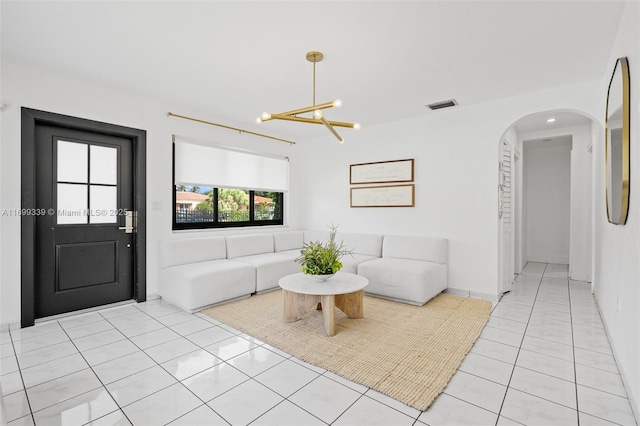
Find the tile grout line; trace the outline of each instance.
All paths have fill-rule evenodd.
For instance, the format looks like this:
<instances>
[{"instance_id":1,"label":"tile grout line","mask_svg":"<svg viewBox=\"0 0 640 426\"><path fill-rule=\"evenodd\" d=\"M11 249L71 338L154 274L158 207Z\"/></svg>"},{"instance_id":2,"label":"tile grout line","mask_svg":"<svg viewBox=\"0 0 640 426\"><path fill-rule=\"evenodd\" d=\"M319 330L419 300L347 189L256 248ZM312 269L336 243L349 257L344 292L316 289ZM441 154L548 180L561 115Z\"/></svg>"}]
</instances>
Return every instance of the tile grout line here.
<instances>
[{"instance_id":1,"label":"tile grout line","mask_svg":"<svg viewBox=\"0 0 640 426\"><path fill-rule=\"evenodd\" d=\"M215 365L217 366L221 364L225 364L243 374L247 376L249 380L244 380L244 381L226 390L208 401L205 401L193 392L189 387L182 383L185 380L203 372L209 369L206 369L200 372L196 373L182 380L178 380L176 377L177 382L185 388L198 399L204 403L202 404L210 409L227 423L231 424L227 419L215 410L210 406L209 407L209 403L215 399L231 391L241 385L250 381L254 381L259 384L265 387L271 391L279 395L279 394L267 386L259 382L260 381L255 380L255 376L252 377L243 372L227 362L228 360L221 359L212 354L210 354L221 361L221 362ZM203 347L195 343L180 333L177 333L182 337L190 341L196 345L200 350L204 350L205 352L210 353ZM201 405L183 414L177 418L172 420L172 422L194 411L202 406ZM218 327L228 331L226 328L222 327L223 323L216 324L211 321L212 327L207 327L210 328ZM253 422L264 415L270 411L274 408L282 403L282 401L273 407L272 407L264 413L263 413L258 417L251 422ZM284 360L270 367L259 374L260 374L273 368L290 358L285 358ZM242 355L256 348L253 348L236 355L229 359L232 359ZM157 361L150 357L157 365L169 374L171 374L160 364ZM289 402L313 416L313 414L296 405L296 404L289 400ZM259 344L255 347L262 347L266 350L270 350L262 346L266 343L262 341L262 344ZM141 400L160 391L158 391L139 399ZM163 324L163 326L170 329L169 326ZM142 352L146 354L143 349L139 348ZM233 336L241 337L239 335L233 334ZM284 397L283 397L283 401L289 399ZM176 357L171 359L179 358L180 356ZM277 355L279 355L272 351L270 351ZM192 314L196 317L198 315ZM135 345L134 341L131 343ZM211 344L217 343L216 341ZM161 390L166 389L165 387ZM173 375L171 376L176 378ZM305 368L307 367L301 366ZM191 333L194 334L196 333ZM224 340L226 339L221 339Z\"/></svg>"},{"instance_id":2,"label":"tile grout line","mask_svg":"<svg viewBox=\"0 0 640 426\"><path fill-rule=\"evenodd\" d=\"M210 407L207 402L206 402L201 398L197 395L189 388L174 376L170 373L159 363L154 359L147 354L141 347L131 340L131 338L123 334L117 326L112 323L109 319L103 316L104 319L108 322L119 332L126 338L122 340L127 340L137 348L140 352L144 354L152 360L156 364L154 365L159 367L168 374L174 379L176 380L176 383L172 383L172 384L156 391L150 394L136 400L135 400L125 406L129 406L144 399L160 392L176 384L179 384L191 393L195 397L203 403L192 410L186 412L175 419L171 420L171 422L175 421L175 420L188 414L204 405L210 409L226 422L229 423L226 419L217 412ZM162 325L163 327L172 331L179 335L181 337L191 341L185 336L180 333L178 333L173 330L168 326L161 322L157 320L157 318L151 315L134 305L131 305L140 312L143 313ZM116 401L116 405L118 405L119 409L122 413L133 426L135 426L131 421L122 408ZM146 371L155 367L153 366L146 369L141 370L130 375L125 377L130 377L143 371ZM194 343L200 350L207 350L199 345ZM241 384L247 382L245 381L224 392L225 393ZM181 355L170 359L166 361L169 361L178 358L183 355ZM139 335L147 334L158 330L153 330ZM107 391L111 396L111 394L105 385L103 383L103 386ZM160 343L161 344L151 346L147 349L164 344ZM212 328L218 326L218 325L212 323ZM195 376L201 372L199 372L189 377ZM225 363L225 361L221 359L221 363ZM172 314L168 314L163 316L173 315ZM219 359L221 358L216 357L212 354L215 358ZM177 340L177 338L169 341ZM102 382L98 376L98 380ZM129 354L122 356L126 356L131 354ZM124 315L119 318L126 316ZM135 335L131 337L136 337ZM105 344L101 346L106 346ZM117 359L123 357L118 357ZM230 367L234 367L230 365ZM114 317L117 318L119 317ZM168 342L163 342L166 343ZM121 380L123 379L118 379Z\"/></svg>"},{"instance_id":3,"label":"tile grout line","mask_svg":"<svg viewBox=\"0 0 640 426\"><path fill-rule=\"evenodd\" d=\"M501 403L496 422L495 426L497 426L500 419L508 391L509 391L519 355L522 348L522 343L524 340L530 321L531 317L533 314L533 310L535 306L542 281L542 277L544 276L544 270L537 285L536 296L534 300L534 304L531 308L529 315L521 341L520 346L517 352L516 357L514 360L512 371L508 382L506 387L505 394ZM545 263L545 272L547 267Z\"/></svg>"},{"instance_id":4,"label":"tile grout line","mask_svg":"<svg viewBox=\"0 0 640 426\"><path fill-rule=\"evenodd\" d=\"M111 393L108 389L104 383L95 372L94 368L88 362L82 352L77 346L72 337L68 334L66 329L59 323L59 319L54 321L60 326L62 330L69 340L70 343L76 348L77 352L87 364L89 369L90 369L96 377L100 383L102 388L107 391L107 392L111 397ZM95 311L99 315L107 322L113 327L113 329L117 331L125 337L122 340L127 340L131 343L143 353L148 356L145 351L137 345L128 337L122 333L118 327L111 322L114 318L122 318L128 315L123 315L116 317L110 319L101 314L100 311ZM113 411L102 416L96 419L92 420L93 421L111 414L119 410L125 417L129 421L130 421L128 417L124 412L118 403L114 399L114 401L118 407L118 410ZM153 393L130 403L130 405L138 401L156 393L169 387L174 385L172 384ZM117 340L119 341L109 343L102 345L97 346L87 350L92 350L98 348L114 343L121 341L121 340ZM51 406L43 408L44 409L49 408L58 404L62 402L69 401L67 400L74 398L72 397L56 403ZM157 319L139 309L137 311L142 312L146 315L150 317L149 318L157 321ZM150 367L142 370L125 377L130 377L136 374L154 367ZM68 376L75 373L70 373L48 381L47 382ZM119 357L113 359L120 359L131 354L127 354ZM85 336L79 337L79 338L86 337L97 334L99 333L95 333ZM155 363L162 368L153 358L149 357ZM30 410L33 418L34 414L30 406ZM79 395L85 394L94 390L93 388L91 391L85 392ZM131 306L137 308L133 305L122 305L125 306ZM163 327L168 328L167 326L161 323ZM97 365L103 364L110 361L106 361ZM65 357L63 357L56 359L61 359ZM176 382L181 383L180 380ZM26 386L25 388L25 395L26 393ZM110 331L109 329L104 331ZM74 326L70 328L75 328ZM146 334L145 332L141 334ZM76 354L71 354L70 356Z\"/></svg>"},{"instance_id":5,"label":"tile grout line","mask_svg":"<svg viewBox=\"0 0 640 426\"><path fill-rule=\"evenodd\" d=\"M111 399L118 408L118 410L115 410L108 413L95 419L90 420L88 423L94 422L100 418L104 417L113 413L119 410L125 418L131 423L128 417L106 387L104 383L96 373L92 366L91 366L73 340L68 334L66 330L59 324L63 330L63 331L67 336L78 352L78 353L87 364L89 368L99 382L101 386L108 394ZM53 406L65 401L61 401L51 406ZM87 392L82 393L84 394L93 391L94 389ZM112 324L108 320L107 321L111 326Z\"/></svg>"},{"instance_id":6,"label":"tile grout line","mask_svg":"<svg viewBox=\"0 0 640 426\"><path fill-rule=\"evenodd\" d=\"M580 409L578 391L578 377L576 364L575 345L574 329L573 316L573 310L571 304L571 288L569 279L567 276L567 286L569 301L569 306L571 325L571 335L572 347L573 365L574 377L576 409L577 425L580 426Z\"/></svg>"},{"instance_id":7,"label":"tile grout line","mask_svg":"<svg viewBox=\"0 0 640 426\"><path fill-rule=\"evenodd\" d=\"M143 349L134 342L127 336L124 337L132 343L140 352L146 355L150 359L159 367L173 378L177 382L158 390L152 393L130 403L126 405L129 406L137 402L149 397L162 391L176 384L179 384L192 394L196 398L204 404L200 405L192 410L188 411L175 419L171 419L171 423L179 418L191 413L202 406L206 406L219 416L226 422L230 424L226 419L217 412L210 407L204 400L197 395L189 388L174 376L170 373L159 363L154 359L147 354L144 349ZM175 332L175 331L169 328L170 327L157 320L157 318L138 308L137 306L133 305L134 308L148 316L159 323L165 328ZM120 410L130 423L135 426L126 414L123 409L125 407L120 407L120 405L116 403L120 408ZM180 333L176 332L179 336L186 339L187 338ZM193 343L202 350L206 350L199 345ZM127 377L130 377L141 372L139 371ZM114 327L121 333L123 333L115 325ZM179 356L166 361L168 361L181 357ZM153 331L148 331L150 332L140 334L140 335L147 334ZM148 348L147 349L151 348L159 345L155 345ZM221 358L216 357L212 354L215 358L219 359ZM217 325L213 325L211 328L215 327ZM155 367L149 367L150 369ZM146 369L140 371L146 371ZM105 385L105 389L108 390ZM131 337L136 337L135 335ZM172 340L177 340L176 338ZM223 362L225 360L220 360ZM167 316L172 314L168 314ZM192 341L188 339L187 339L187 340Z\"/></svg>"},{"instance_id":8,"label":"tile grout line","mask_svg":"<svg viewBox=\"0 0 640 426\"><path fill-rule=\"evenodd\" d=\"M8 330L12 348L14 353L14 357L16 358L16 362L20 376L20 379L22 383L26 401L29 409L29 413L32 420L35 426L35 419L33 411L31 407L31 402L27 390L19 360L16 352L13 337L11 330ZM14 421L27 416L25 415L11 421ZM4 399L4 395L1 395L0 398ZM5 409L6 412L6 406Z\"/></svg>"}]
</instances>

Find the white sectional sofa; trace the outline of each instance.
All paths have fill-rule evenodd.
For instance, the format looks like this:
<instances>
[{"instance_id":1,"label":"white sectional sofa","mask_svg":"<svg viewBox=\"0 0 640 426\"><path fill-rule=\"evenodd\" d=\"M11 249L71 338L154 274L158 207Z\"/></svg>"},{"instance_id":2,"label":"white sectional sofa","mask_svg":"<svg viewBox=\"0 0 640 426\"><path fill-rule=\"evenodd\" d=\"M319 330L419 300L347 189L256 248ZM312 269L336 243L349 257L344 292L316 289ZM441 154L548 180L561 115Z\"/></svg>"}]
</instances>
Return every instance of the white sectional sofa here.
<instances>
[{"instance_id":1,"label":"white sectional sofa","mask_svg":"<svg viewBox=\"0 0 640 426\"><path fill-rule=\"evenodd\" d=\"M295 260L306 242L326 241L329 233L314 231L287 231L283 232L164 240L159 242L159 293L161 297L192 313L207 306L279 288L278 279L300 271L301 267ZM369 285L364 289L367 294L418 305L422 305L442 291L447 288L446 240L438 238L370 234L338 233L336 240L344 242L345 248L352 250L353 254L342 257L343 272L361 274L369 279Z\"/></svg>"}]
</instances>

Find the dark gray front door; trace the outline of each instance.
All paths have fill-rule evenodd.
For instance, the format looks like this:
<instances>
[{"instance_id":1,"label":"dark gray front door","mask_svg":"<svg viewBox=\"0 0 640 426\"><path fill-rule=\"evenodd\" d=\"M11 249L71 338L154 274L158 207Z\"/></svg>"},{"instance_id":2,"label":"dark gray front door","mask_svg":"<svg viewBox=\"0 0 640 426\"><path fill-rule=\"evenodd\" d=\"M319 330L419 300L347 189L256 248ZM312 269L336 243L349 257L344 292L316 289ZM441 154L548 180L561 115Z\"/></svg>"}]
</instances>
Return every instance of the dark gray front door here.
<instances>
[{"instance_id":1,"label":"dark gray front door","mask_svg":"<svg viewBox=\"0 0 640 426\"><path fill-rule=\"evenodd\" d=\"M35 219L35 253L34 300L35 317L39 318L134 298L134 273L135 239L131 229L125 229L128 215L133 216L134 204L134 149L132 139L96 132L73 129L49 124L37 124L35 130L35 179L37 215Z\"/></svg>"}]
</instances>

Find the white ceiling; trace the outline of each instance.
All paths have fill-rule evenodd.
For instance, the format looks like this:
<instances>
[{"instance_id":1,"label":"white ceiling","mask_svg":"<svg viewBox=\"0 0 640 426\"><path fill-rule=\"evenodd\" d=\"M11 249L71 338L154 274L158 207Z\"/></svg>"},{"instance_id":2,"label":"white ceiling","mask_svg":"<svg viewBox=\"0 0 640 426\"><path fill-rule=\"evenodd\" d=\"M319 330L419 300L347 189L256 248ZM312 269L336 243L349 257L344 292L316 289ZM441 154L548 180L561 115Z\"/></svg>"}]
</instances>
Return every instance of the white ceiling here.
<instances>
[{"instance_id":1,"label":"white ceiling","mask_svg":"<svg viewBox=\"0 0 640 426\"><path fill-rule=\"evenodd\" d=\"M277 112L310 105L312 96L312 65L304 59L307 50L323 51L326 59L317 65L317 103L342 98L343 108L326 113L331 120L360 122L363 127L437 112L428 111L423 105L455 97L461 107L508 96L602 78L610 67L609 57L625 2L606 1L314 1L177 1L41 2L1 1L2 61L15 60L171 101L176 106L173 112L202 111L202 118L289 138L313 137L327 132L320 127L286 122L271 122L258 125L253 121L262 111Z\"/></svg>"},{"instance_id":2,"label":"white ceiling","mask_svg":"<svg viewBox=\"0 0 640 426\"><path fill-rule=\"evenodd\" d=\"M544 131L548 131L552 133L559 129L587 125L591 124L592 120L586 116L577 113L565 111L556 111L552 112L547 112L531 114L518 120L513 126L520 136L529 133ZM549 119L556 119L552 122L548 122Z\"/></svg>"}]
</instances>

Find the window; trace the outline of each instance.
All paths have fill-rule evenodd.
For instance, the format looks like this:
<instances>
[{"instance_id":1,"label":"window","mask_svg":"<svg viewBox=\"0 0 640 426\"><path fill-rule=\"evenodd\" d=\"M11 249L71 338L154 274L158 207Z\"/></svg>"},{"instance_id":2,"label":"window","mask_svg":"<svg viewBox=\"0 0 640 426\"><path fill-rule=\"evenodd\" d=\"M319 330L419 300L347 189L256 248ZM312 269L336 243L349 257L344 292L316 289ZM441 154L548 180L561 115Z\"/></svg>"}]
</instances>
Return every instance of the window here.
<instances>
[{"instance_id":1,"label":"window","mask_svg":"<svg viewBox=\"0 0 640 426\"><path fill-rule=\"evenodd\" d=\"M284 195L288 188L288 161L283 158L278 158L218 147L207 146L176 139L174 146L174 212L173 229L187 229L274 225L282 225L284 221Z\"/></svg>"}]
</instances>

